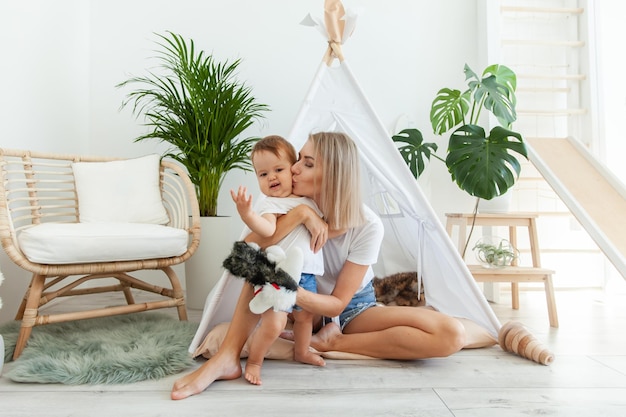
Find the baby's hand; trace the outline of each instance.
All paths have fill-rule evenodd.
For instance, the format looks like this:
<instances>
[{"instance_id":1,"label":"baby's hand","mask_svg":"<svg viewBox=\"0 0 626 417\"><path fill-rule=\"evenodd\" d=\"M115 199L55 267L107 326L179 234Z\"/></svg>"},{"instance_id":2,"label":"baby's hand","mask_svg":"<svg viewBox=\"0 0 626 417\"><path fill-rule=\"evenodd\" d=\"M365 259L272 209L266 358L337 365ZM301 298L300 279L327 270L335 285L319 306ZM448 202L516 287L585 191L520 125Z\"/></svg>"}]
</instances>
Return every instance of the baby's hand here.
<instances>
[{"instance_id":1,"label":"baby's hand","mask_svg":"<svg viewBox=\"0 0 626 417\"><path fill-rule=\"evenodd\" d=\"M247 188L244 186L240 186L235 194L234 190L230 190L231 196L236 205L238 212L243 220L247 216L252 212L252 195L247 196Z\"/></svg>"}]
</instances>

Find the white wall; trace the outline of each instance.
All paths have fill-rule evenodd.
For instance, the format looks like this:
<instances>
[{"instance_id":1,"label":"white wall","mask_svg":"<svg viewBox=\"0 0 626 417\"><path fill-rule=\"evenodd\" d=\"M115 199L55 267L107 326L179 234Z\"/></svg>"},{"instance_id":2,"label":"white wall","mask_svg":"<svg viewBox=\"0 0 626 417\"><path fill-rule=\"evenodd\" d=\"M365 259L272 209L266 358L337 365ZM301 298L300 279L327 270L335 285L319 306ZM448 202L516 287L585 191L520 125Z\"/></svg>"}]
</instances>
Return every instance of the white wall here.
<instances>
[{"instance_id":1,"label":"white wall","mask_svg":"<svg viewBox=\"0 0 626 417\"><path fill-rule=\"evenodd\" d=\"M88 31L89 23L86 11L87 3L79 0L34 1L2 0L0 4L0 40L2 47L2 58L0 66L0 79L2 83L0 98L0 124L1 128L0 147L30 148L48 152L53 151L63 152L67 151L80 152L87 149L89 136L88 79Z\"/></svg>"},{"instance_id":2,"label":"white wall","mask_svg":"<svg viewBox=\"0 0 626 417\"><path fill-rule=\"evenodd\" d=\"M127 109L119 110L125 92L114 86L132 75L143 75L152 64L155 34L170 30L195 40L196 46L214 54L219 59L243 58L240 76L250 84L257 99L272 108L264 122L250 131L250 135L287 134L327 45L317 30L298 24L309 13L322 17L324 0L232 0L228 1L172 0L0 0L0 38L3 54L0 71L3 88L0 97L0 147L119 156L134 156L166 149L157 143L134 143L132 139L144 130ZM344 7L360 9L358 26L343 50L364 91L391 135L400 116L408 115L429 140L434 140L428 120L430 104L438 89L445 86L462 88L464 62L476 67L485 66L478 58L483 42L479 41L476 15L477 1L461 0L428 1L424 0L344 0ZM425 183L437 214L459 208L457 198L467 202L467 197L449 182L443 164L437 165ZM7 279L0 290L5 306L0 312L0 322L14 316L16 299L25 287L28 276L19 273L2 252L0 264ZM219 201L219 215L237 215L227 191L242 182L256 190L253 176L235 172L229 175ZM241 227L236 221L232 235L239 235ZM447 144L439 139L443 151Z\"/></svg>"},{"instance_id":3,"label":"white wall","mask_svg":"<svg viewBox=\"0 0 626 417\"><path fill-rule=\"evenodd\" d=\"M623 23L623 17L626 13L626 3L620 2L596 2L592 4L596 15L593 29L597 38L595 54L598 64L596 68L599 94L599 102L598 115L601 132L601 156L608 166L622 182L626 185L626 166L623 162L623 156L626 151L626 138L621 123L626 115L626 80L623 75L623 54L612 52L621 50L626 36L626 27Z\"/></svg>"}]
</instances>

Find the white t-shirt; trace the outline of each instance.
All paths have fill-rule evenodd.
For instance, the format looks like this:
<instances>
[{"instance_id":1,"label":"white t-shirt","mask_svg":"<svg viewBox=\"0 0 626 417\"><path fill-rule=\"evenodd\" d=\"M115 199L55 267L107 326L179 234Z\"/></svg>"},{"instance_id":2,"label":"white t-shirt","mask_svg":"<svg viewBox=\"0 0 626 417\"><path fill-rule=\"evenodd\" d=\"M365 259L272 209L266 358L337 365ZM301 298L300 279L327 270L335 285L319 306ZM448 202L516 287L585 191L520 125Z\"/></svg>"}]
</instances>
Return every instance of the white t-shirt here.
<instances>
[{"instance_id":1,"label":"white t-shirt","mask_svg":"<svg viewBox=\"0 0 626 417\"><path fill-rule=\"evenodd\" d=\"M293 246L301 248L304 256L304 261L302 273L306 273L316 275L322 275L324 272L324 258L321 250L316 254L310 249L311 235L304 225L299 225L291 232L276 244L286 251ZM306 197L267 197L260 201L256 210L261 215L268 213L280 214L284 214L302 203L314 209L317 214L322 218L322 213L314 202L310 199Z\"/></svg>"},{"instance_id":2,"label":"white t-shirt","mask_svg":"<svg viewBox=\"0 0 626 417\"><path fill-rule=\"evenodd\" d=\"M377 262L380 248L384 234L384 227L379 217L368 207L364 205L364 214L367 222L362 226L350 229L344 234L328 241L323 248L324 256L324 275L318 278L318 292L322 294L329 294L333 291L338 276L346 261L361 265L370 265L357 292L361 291L375 276L371 266Z\"/></svg>"}]
</instances>

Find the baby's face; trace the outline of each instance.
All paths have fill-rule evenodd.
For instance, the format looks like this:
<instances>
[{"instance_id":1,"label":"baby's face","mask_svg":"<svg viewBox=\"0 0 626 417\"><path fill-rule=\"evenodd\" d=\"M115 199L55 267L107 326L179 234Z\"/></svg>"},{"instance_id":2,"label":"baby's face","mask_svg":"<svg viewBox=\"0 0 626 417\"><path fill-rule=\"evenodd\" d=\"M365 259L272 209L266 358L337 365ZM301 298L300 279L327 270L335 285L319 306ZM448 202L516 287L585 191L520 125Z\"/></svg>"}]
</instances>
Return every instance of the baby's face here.
<instances>
[{"instance_id":1,"label":"baby's face","mask_svg":"<svg viewBox=\"0 0 626 417\"><path fill-rule=\"evenodd\" d=\"M292 181L291 164L289 160L281 156L280 158L268 151L260 151L255 153L252 160L259 184L260 190L264 195L274 197L289 197L292 193Z\"/></svg>"}]
</instances>

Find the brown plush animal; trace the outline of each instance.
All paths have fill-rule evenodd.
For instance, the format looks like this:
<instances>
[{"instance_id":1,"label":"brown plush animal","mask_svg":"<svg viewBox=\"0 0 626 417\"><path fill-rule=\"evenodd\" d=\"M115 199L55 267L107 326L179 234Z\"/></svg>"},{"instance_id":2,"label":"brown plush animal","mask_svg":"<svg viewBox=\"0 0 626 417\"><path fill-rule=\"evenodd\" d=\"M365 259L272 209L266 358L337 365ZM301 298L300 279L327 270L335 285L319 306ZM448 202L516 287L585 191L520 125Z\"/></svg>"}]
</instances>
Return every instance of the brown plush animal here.
<instances>
[{"instance_id":1,"label":"brown plush animal","mask_svg":"<svg viewBox=\"0 0 626 417\"><path fill-rule=\"evenodd\" d=\"M402 272L381 278L375 277L372 282L378 302L386 305L409 306L419 306L424 305L424 300L423 287L418 289L417 272ZM418 301L418 293L423 293Z\"/></svg>"}]
</instances>

